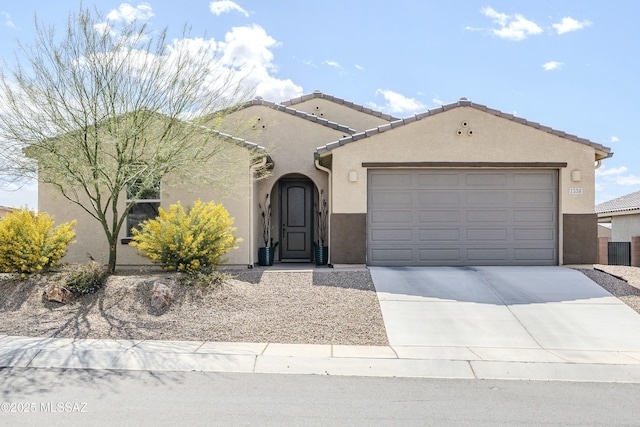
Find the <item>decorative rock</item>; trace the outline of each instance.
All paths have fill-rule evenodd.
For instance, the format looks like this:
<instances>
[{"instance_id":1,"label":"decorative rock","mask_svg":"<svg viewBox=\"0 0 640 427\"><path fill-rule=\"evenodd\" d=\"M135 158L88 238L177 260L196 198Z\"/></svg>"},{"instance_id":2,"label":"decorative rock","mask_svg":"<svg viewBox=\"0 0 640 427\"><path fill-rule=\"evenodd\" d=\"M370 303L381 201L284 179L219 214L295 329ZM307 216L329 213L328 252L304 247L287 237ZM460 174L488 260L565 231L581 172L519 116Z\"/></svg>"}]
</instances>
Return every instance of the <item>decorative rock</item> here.
<instances>
[{"instance_id":1,"label":"decorative rock","mask_svg":"<svg viewBox=\"0 0 640 427\"><path fill-rule=\"evenodd\" d=\"M68 303L72 301L73 297L73 293L70 291L62 287L52 284L48 284L44 289L44 294L47 300L49 301L61 303Z\"/></svg>"},{"instance_id":2,"label":"decorative rock","mask_svg":"<svg viewBox=\"0 0 640 427\"><path fill-rule=\"evenodd\" d=\"M173 302L173 294L170 288L163 284L155 281L151 294L151 309L158 310L167 307Z\"/></svg>"}]
</instances>

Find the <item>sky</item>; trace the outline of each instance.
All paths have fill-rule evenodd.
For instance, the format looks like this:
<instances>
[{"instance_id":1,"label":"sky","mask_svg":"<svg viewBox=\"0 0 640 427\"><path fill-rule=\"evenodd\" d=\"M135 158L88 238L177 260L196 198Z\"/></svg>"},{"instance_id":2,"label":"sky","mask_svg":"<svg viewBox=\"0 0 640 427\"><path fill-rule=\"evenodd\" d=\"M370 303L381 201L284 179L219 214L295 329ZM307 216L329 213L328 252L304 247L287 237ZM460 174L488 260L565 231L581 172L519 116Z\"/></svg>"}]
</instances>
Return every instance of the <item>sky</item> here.
<instances>
[{"instance_id":1,"label":"sky","mask_svg":"<svg viewBox=\"0 0 640 427\"><path fill-rule=\"evenodd\" d=\"M192 26L190 37L218 43L222 55L234 58L239 66L250 68L252 81L256 86L255 95L278 103L316 90L399 117L407 117L464 98L608 146L615 154L596 171L596 204L640 190L640 124L638 120L640 92L640 0L585 1L581 0L543 0L531 1L495 0L367 0L325 0L312 2L296 0L250 0L222 1L200 0L129 2L103 0L94 2L84 1L82 5L94 7L103 12L108 24L134 19L144 20L156 31L168 26L170 38L180 39L185 24ZM77 10L81 2L69 0L0 0L0 60L12 64L18 41L28 45L33 39L33 17L63 29L70 12ZM13 184L0 182L0 206L37 208L37 186L34 182L18 188Z\"/></svg>"}]
</instances>

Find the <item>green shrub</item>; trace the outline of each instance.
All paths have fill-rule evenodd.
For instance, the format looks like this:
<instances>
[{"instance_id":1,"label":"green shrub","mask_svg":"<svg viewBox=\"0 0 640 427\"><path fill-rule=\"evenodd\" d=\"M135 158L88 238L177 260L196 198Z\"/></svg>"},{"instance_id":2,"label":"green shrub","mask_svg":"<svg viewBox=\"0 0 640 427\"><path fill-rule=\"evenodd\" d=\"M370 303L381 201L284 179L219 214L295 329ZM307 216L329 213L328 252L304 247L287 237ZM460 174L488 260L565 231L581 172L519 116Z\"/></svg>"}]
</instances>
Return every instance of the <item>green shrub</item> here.
<instances>
[{"instance_id":1,"label":"green shrub","mask_svg":"<svg viewBox=\"0 0 640 427\"><path fill-rule=\"evenodd\" d=\"M232 234L237 230L232 225L234 220L230 217L228 211L220 204L216 205L213 201L205 205L198 199L192 208L185 210L180 203L170 206L169 213L159 208L159 215L156 219L144 221L140 230L134 230L132 245L137 247L140 253L165 269L192 273L209 268L214 269L221 263L226 261L222 256L230 251L237 248L236 244L240 241Z\"/></svg>"},{"instance_id":2,"label":"green shrub","mask_svg":"<svg viewBox=\"0 0 640 427\"><path fill-rule=\"evenodd\" d=\"M34 273L54 267L61 258L65 255L67 247L76 235L72 227L76 225L76 221L60 224L54 229L54 219L44 212L36 214L24 209L19 209L13 211L0 221L0 272L20 274L23 279L27 274Z\"/></svg>"},{"instance_id":3,"label":"green shrub","mask_svg":"<svg viewBox=\"0 0 640 427\"><path fill-rule=\"evenodd\" d=\"M108 276L107 267L104 265L94 261L87 262L89 263L69 266L63 274L63 278L61 286L76 294L86 294L93 293L103 287Z\"/></svg>"}]
</instances>

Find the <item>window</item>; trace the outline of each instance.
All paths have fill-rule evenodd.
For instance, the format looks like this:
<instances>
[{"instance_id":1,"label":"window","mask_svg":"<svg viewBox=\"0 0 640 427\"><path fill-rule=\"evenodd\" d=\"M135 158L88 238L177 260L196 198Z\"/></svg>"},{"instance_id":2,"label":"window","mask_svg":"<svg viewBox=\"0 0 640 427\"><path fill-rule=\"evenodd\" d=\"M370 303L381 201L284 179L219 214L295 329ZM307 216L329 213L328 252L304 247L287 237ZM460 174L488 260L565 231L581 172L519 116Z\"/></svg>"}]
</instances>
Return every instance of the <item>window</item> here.
<instances>
[{"instance_id":1,"label":"window","mask_svg":"<svg viewBox=\"0 0 640 427\"><path fill-rule=\"evenodd\" d=\"M139 229L141 223L146 220L155 218L159 215L160 199L160 182L156 183L152 188L141 189L141 183L139 181L127 189L127 204L133 201L135 203L128 213L127 220L127 236L131 237L133 228Z\"/></svg>"}]
</instances>

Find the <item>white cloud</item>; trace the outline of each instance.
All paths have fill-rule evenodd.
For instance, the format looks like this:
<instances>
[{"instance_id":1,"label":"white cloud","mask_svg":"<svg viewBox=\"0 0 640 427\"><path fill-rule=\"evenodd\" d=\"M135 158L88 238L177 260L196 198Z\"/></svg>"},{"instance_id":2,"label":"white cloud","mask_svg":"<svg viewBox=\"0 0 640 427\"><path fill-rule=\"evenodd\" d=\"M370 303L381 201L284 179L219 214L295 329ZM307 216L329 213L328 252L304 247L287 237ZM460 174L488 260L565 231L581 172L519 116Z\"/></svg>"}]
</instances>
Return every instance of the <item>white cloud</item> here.
<instances>
[{"instance_id":1,"label":"white cloud","mask_svg":"<svg viewBox=\"0 0 640 427\"><path fill-rule=\"evenodd\" d=\"M544 64L543 63L543 67L545 71L549 71L559 69L564 65L564 63L555 61L551 61Z\"/></svg>"},{"instance_id":2,"label":"white cloud","mask_svg":"<svg viewBox=\"0 0 640 427\"><path fill-rule=\"evenodd\" d=\"M499 25L500 29L492 29L491 33L501 38L516 41L520 41L525 39L531 35L536 35L542 33L543 29L534 22L527 19L518 13L513 16L498 12L490 7L482 8L482 13L486 16L492 19L493 22Z\"/></svg>"},{"instance_id":3,"label":"white cloud","mask_svg":"<svg viewBox=\"0 0 640 427\"><path fill-rule=\"evenodd\" d=\"M109 35L114 36L116 35L116 31L106 22L102 23L95 24L94 28L99 32L102 34L111 34Z\"/></svg>"},{"instance_id":4,"label":"white cloud","mask_svg":"<svg viewBox=\"0 0 640 427\"><path fill-rule=\"evenodd\" d=\"M221 1L214 1L209 4L210 11L217 16L219 16L224 13L235 11L240 13L247 17L249 16L249 13L237 4L235 2L227 0Z\"/></svg>"},{"instance_id":5,"label":"white cloud","mask_svg":"<svg viewBox=\"0 0 640 427\"><path fill-rule=\"evenodd\" d=\"M388 90L378 89L376 91L376 95L382 95L386 101L386 105L380 106L374 103L370 103L370 106L375 109L390 113L414 113L425 110L427 106L415 99L406 97L398 93Z\"/></svg>"},{"instance_id":6,"label":"white cloud","mask_svg":"<svg viewBox=\"0 0 640 427\"><path fill-rule=\"evenodd\" d=\"M437 105L444 105L445 102L437 97L432 99L432 102Z\"/></svg>"},{"instance_id":7,"label":"white cloud","mask_svg":"<svg viewBox=\"0 0 640 427\"><path fill-rule=\"evenodd\" d=\"M575 31L582 29L591 25L591 22L587 20L581 22L574 19L570 17L564 17L560 23L552 24L553 27L556 31L559 36L568 32Z\"/></svg>"},{"instance_id":8,"label":"white cloud","mask_svg":"<svg viewBox=\"0 0 640 427\"><path fill-rule=\"evenodd\" d=\"M10 14L4 11L0 11L0 13L4 19L4 24L5 26L13 29L17 29L17 28L13 22L11 17Z\"/></svg>"},{"instance_id":9,"label":"white cloud","mask_svg":"<svg viewBox=\"0 0 640 427\"><path fill-rule=\"evenodd\" d=\"M357 64L355 64L355 68L358 70L362 70L360 71L364 70L364 67L361 66Z\"/></svg>"},{"instance_id":10,"label":"white cloud","mask_svg":"<svg viewBox=\"0 0 640 427\"><path fill-rule=\"evenodd\" d=\"M614 143L619 142L619 138L615 136L613 136L610 138L610 142Z\"/></svg>"},{"instance_id":11,"label":"white cloud","mask_svg":"<svg viewBox=\"0 0 640 427\"><path fill-rule=\"evenodd\" d=\"M629 186L640 185L640 176L632 174L628 174L628 168L624 166L609 168L603 165L600 169L596 169L595 173L596 177L608 183L614 183L621 186Z\"/></svg>"},{"instance_id":12,"label":"white cloud","mask_svg":"<svg viewBox=\"0 0 640 427\"><path fill-rule=\"evenodd\" d=\"M0 206L19 208L37 209L38 204L37 202L38 186L37 181L29 181L23 184L22 185L10 182L0 181Z\"/></svg>"},{"instance_id":13,"label":"white cloud","mask_svg":"<svg viewBox=\"0 0 640 427\"><path fill-rule=\"evenodd\" d=\"M322 64L328 65L328 66L340 69L342 69L342 67L339 63L335 61L326 60L322 62L324 63Z\"/></svg>"},{"instance_id":14,"label":"white cloud","mask_svg":"<svg viewBox=\"0 0 640 427\"><path fill-rule=\"evenodd\" d=\"M241 75L245 76L245 83L255 87L255 94L271 101L278 102L302 95L302 88L294 83L289 79L279 79L273 75L277 70L272 49L279 47L280 43L267 34L263 28L255 24L247 27L235 27L225 35L225 41L218 44L222 52L222 63L226 66L233 66L238 68Z\"/></svg>"},{"instance_id":15,"label":"white cloud","mask_svg":"<svg viewBox=\"0 0 640 427\"><path fill-rule=\"evenodd\" d=\"M602 168L596 169L595 174L597 176L601 177L612 176L616 176L622 174L628 170L625 166L621 166L617 168L608 168L605 166L600 167Z\"/></svg>"},{"instance_id":16,"label":"white cloud","mask_svg":"<svg viewBox=\"0 0 640 427\"><path fill-rule=\"evenodd\" d=\"M129 23L138 20L145 21L154 16L151 6L147 3L141 3L135 7L128 3L122 3L117 10L111 10L107 16L107 19L115 22L123 21Z\"/></svg>"}]
</instances>

